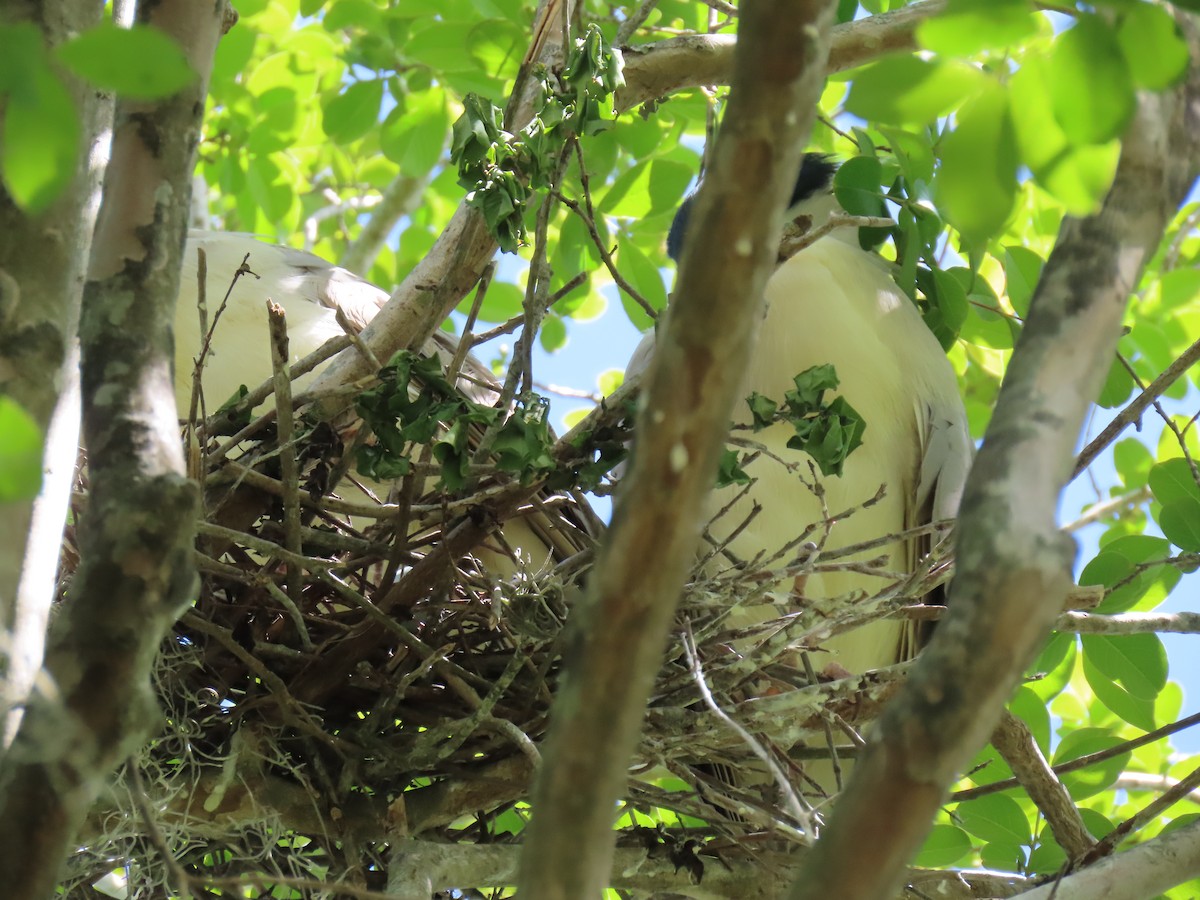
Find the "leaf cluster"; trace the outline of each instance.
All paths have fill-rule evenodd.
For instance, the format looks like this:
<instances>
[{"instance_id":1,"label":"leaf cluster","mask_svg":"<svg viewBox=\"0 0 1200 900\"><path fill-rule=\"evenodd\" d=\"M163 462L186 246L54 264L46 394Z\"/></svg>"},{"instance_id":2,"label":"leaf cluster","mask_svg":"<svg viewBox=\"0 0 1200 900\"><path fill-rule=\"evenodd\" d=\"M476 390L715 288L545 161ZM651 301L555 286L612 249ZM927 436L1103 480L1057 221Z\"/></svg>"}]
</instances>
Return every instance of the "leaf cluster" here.
<instances>
[{"instance_id":1,"label":"leaf cluster","mask_svg":"<svg viewBox=\"0 0 1200 900\"><path fill-rule=\"evenodd\" d=\"M825 393L837 389L839 382L834 365L827 364L808 368L794 377L794 388L785 392L782 405L756 392L745 399L752 416L751 427L756 433L778 422L785 422L791 425L795 433L787 442L788 448L806 452L824 475L841 475L845 460L861 443L867 424L858 412L840 395L826 402ZM721 483L744 483L745 475L740 469L721 476L730 479Z\"/></svg>"},{"instance_id":2,"label":"leaf cluster","mask_svg":"<svg viewBox=\"0 0 1200 900\"><path fill-rule=\"evenodd\" d=\"M503 129L503 111L490 100L471 92L463 100L463 114L454 122L450 158L458 167L458 183L469 191L466 201L483 213L488 228L505 252L515 252L527 237L524 219L527 202L535 191L546 188L568 136L598 134L612 124L602 116L602 103L624 83L621 54L609 44L597 25L591 24L576 42L559 79L543 66L538 70L533 119L515 135Z\"/></svg>"},{"instance_id":3,"label":"leaf cluster","mask_svg":"<svg viewBox=\"0 0 1200 900\"><path fill-rule=\"evenodd\" d=\"M489 446L490 458L499 471L515 475L525 484L539 478L548 478L552 489L559 486L593 487L624 457L621 445L610 441L600 444L589 461L561 470L552 453L556 440L547 420L549 401L533 392L520 397L511 413L467 399L445 376L440 359L405 350L397 353L379 373L379 385L360 394L355 408L377 437L377 443L359 448L356 465L364 476L386 482L412 473L414 450L429 445L439 468L438 485L448 491L460 490L467 482L482 431L495 430Z\"/></svg>"}]
</instances>

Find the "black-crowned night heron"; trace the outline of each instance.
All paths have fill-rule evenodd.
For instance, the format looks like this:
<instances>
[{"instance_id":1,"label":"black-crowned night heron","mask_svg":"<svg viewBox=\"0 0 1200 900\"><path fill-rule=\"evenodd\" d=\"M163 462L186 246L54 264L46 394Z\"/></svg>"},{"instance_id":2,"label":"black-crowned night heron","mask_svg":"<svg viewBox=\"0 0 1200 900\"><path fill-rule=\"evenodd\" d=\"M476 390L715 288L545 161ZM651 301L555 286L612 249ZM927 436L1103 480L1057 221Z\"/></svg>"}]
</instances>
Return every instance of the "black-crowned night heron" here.
<instances>
[{"instance_id":1,"label":"black-crowned night heron","mask_svg":"<svg viewBox=\"0 0 1200 900\"><path fill-rule=\"evenodd\" d=\"M192 375L203 344L198 311L197 247L205 250L207 323L212 335L201 375L207 411L211 414L243 385L252 390L273 374L265 304L269 298L285 310L291 365L313 352L328 340L347 333L336 317L339 309L351 331L361 331L388 299L388 292L350 272L308 252L261 242L250 235L226 232L191 231L186 244L175 321L175 396L180 415L186 417L191 404ZM507 521L501 531L504 546L483 547L476 554L494 576L507 577L515 571L508 548L532 571L537 571L551 561L579 548L533 508L530 516ZM470 401L491 406L499 396L499 386L489 369L468 354L457 378L457 387ZM426 345L423 352L440 357L445 365L453 357L456 344L452 337L439 332ZM217 311L246 255L250 272L237 279L222 314L213 327ZM354 501L365 502L366 498L347 483L338 487ZM366 483L377 496L387 498L389 485ZM302 389L315 372L294 381L293 390Z\"/></svg>"},{"instance_id":2,"label":"black-crowned night heron","mask_svg":"<svg viewBox=\"0 0 1200 900\"><path fill-rule=\"evenodd\" d=\"M766 284L764 316L739 395L757 393L780 402L797 374L815 365L834 364L841 385L836 389L866 421L862 444L847 457L841 475L818 476L824 501L801 478L809 479L809 455L787 446L795 431L786 421L746 436L767 449L744 467L754 483L735 501L743 487L735 485L713 491L708 508L710 536L743 562L770 557L817 523L809 541L820 543L825 518L852 509L854 513L831 522L821 555L955 515L973 450L953 367L916 307L891 279L887 262L859 246L855 227L834 229L781 264ZM773 604L741 610L731 619L736 626L759 622L804 606L806 601L876 597L894 579L915 569L923 540L903 538L835 560L839 563L867 561L886 555L893 578L846 569L814 571L789 583L773 585ZM916 652L913 627L900 620L882 618L820 642L833 655L814 657L818 670L832 663L830 674L860 673L908 659ZM809 215L813 227L820 227L837 208L831 189L836 166L821 155L809 154L803 164L787 218ZM682 255L691 198L676 217L667 245L677 263ZM632 374L647 367L654 349L654 333L646 335L626 370ZM752 420L746 404L738 401L733 424L747 426ZM710 572L723 567L721 554L706 566ZM878 502L863 507L883 485L885 494ZM783 463L800 463L792 472Z\"/></svg>"}]
</instances>

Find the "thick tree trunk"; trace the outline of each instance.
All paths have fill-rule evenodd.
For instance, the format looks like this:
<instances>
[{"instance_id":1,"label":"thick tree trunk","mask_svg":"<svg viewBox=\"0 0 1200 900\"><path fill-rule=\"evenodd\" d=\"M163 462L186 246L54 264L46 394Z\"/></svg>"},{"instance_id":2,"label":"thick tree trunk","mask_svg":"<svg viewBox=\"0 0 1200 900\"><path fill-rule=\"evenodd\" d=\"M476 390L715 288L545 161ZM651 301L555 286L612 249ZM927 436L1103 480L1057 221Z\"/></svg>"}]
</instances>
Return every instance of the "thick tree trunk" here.
<instances>
[{"instance_id":1,"label":"thick tree trunk","mask_svg":"<svg viewBox=\"0 0 1200 900\"><path fill-rule=\"evenodd\" d=\"M618 499L612 529L598 559L584 604L571 613L576 642L552 714L552 723L521 864L520 895L533 900L598 897L609 881L613 852L612 812L626 785L628 761L634 749L675 608L699 534L702 504L715 482L717 463L760 317L763 289L776 255L780 222L808 137L824 77L832 4L822 1L758 2L742 6L732 92L710 172L696 202L694 233L684 252L673 309L650 370L638 422L633 463Z\"/></svg>"},{"instance_id":2,"label":"thick tree trunk","mask_svg":"<svg viewBox=\"0 0 1200 900\"><path fill-rule=\"evenodd\" d=\"M1062 611L1072 585L1073 542L1056 524L1057 499L1072 475L1075 448L1085 416L1104 381L1121 328L1127 302L1200 167L1200 47L1193 34L1191 79L1171 93L1142 95L1139 110L1125 136L1115 180L1100 212L1085 219L1065 219L1032 301L1029 318L1012 357L988 432L967 484L959 518L958 567L950 595L949 610L911 674L907 685L882 717L874 739L836 805L831 822L793 886L791 900L861 900L892 897L908 861L917 852L950 785L992 733L1017 682ZM863 846L871 847L872 866L861 865Z\"/></svg>"},{"instance_id":3,"label":"thick tree trunk","mask_svg":"<svg viewBox=\"0 0 1200 900\"><path fill-rule=\"evenodd\" d=\"M196 486L185 479L171 380L173 314L198 132L214 50L225 23L228 7L169 0L143 10L142 20L176 38L200 76L192 86L157 104L122 102L118 110L81 324L83 422L92 487L87 511L80 525L81 563L47 642L46 667L57 690L35 693L0 773L0 877L11 900L40 900L53 894L58 872L78 828L105 779L149 734L158 721L148 679L159 643L191 597L195 578L191 558L198 496ZM84 256L76 245L62 262L77 283ZM37 394L39 414L48 414L47 397ZM43 257L37 261L45 272L56 268ZM57 365L65 354L60 346L54 360ZM63 13L69 2L50 10Z\"/></svg>"},{"instance_id":4,"label":"thick tree trunk","mask_svg":"<svg viewBox=\"0 0 1200 900\"><path fill-rule=\"evenodd\" d=\"M80 130L74 179L48 209L38 214L27 214L0 185L0 393L10 397L30 413L45 435L42 490L34 500L6 505L0 519L0 632L9 638L3 665L6 710L0 752L10 744L25 701L42 663L45 630L56 579L63 524L73 480L79 425L77 326L90 243L99 202L102 167L95 165L99 140L111 119L112 101L63 71L62 78L78 112ZM32 23L39 28L46 48L52 48L99 21L102 8L94 4L6 3L4 24Z\"/></svg>"}]
</instances>

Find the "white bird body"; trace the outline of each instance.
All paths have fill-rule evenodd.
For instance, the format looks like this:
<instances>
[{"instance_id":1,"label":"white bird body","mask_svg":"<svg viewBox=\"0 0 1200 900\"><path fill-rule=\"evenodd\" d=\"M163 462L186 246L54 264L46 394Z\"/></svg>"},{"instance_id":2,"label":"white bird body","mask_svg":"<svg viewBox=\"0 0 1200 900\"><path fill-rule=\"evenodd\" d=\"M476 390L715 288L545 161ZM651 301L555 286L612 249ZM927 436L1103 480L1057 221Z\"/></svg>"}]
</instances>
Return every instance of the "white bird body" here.
<instances>
[{"instance_id":1,"label":"white bird body","mask_svg":"<svg viewBox=\"0 0 1200 900\"><path fill-rule=\"evenodd\" d=\"M236 273L249 252L247 265L251 272L238 278L215 329L206 359L202 382L208 411L214 412L243 384L252 390L272 376L266 305L268 298L283 306L286 315L292 365L327 341L345 333L335 317L339 306L355 328L361 329L388 299L388 293L363 279L312 254L291 248L259 242L253 235L229 232L191 231L185 248L175 322L176 401L182 415L190 408L191 375L203 344L197 307L197 248L205 251L207 321L210 328ZM301 389L311 378L311 374L296 381Z\"/></svg>"},{"instance_id":2,"label":"white bird body","mask_svg":"<svg viewBox=\"0 0 1200 900\"><path fill-rule=\"evenodd\" d=\"M209 415L244 385L251 391L272 376L266 300L270 299L285 309L290 361L293 365L332 338L346 333L336 317L339 308L354 331L362 330L388 299L389 293L349 271L304 251L260 242L252 235L228 232L191 231L186 245L175 322L175 394L180 416L186 416L190 407L193 369L203 344L198 313L197 247L206 251L206 307L212 336L201 379ZM534 572L577 549L567 533L537 511L527 518L516 518L506 522L500 532L507 549L492 538L475 552L491 575L509 577L522 567ZM469 355L463 361L456 387L471 401L492 406L499 396L499 386L489 369ZM424 346L425 353L440 355L445 366L453 356L457 345L451 336L439 332ZM213 327L215 314L244 258L251 273L237 279L224 310ZM369 503L366 496L347 481L337 488L344 498L354 502ZM382 500L387 498L389 486L358 479ZM301 389L316 373L299 377L292 385ZM525 564L516 567L508 550L513 551Z\"/></svg>"},{"instance_id":3,"label":"white bird body","mask_svg":"<svg viewBox=\"0 0 1200 900\"><path fill-rule=\"evenodd\" d=\"M953 368L914 305L893 282L882 259L857 247L855 229L844 229L820 239L781 264L766 284L764 316L738 397L756 392L780 403L797 374L815 365L834 364L840 384L837 390L867 422L862 444L847 457L841 476L817 476L824 493L823 502L804 482L811 480L807 453L786 447L795 430L781 421L758 433L739 432L768 450L744 466L754 485L738 500L739 484L713 491L707 503L706 520L723 513L709 524L709 535L743 563L775 554L814 524L853 509L830 524L827 538L820 527L805 540L822 546L822 555L955 514L971 455L970 438ZM821 642L845 671L860 673L909 658L915 651L903 621L882 619ZM742 627L801 607L805 600L878 594L889 582L860 571L816 571L772 592L784 609L743 610L732 622ZM830 561L838 563L889 557L886 569L898 577L914 570L917 542L910 538ZM627 371L636 372L647 366L655 344L653 332L644 338ZM740 399L734 413L734 425L749 425L752 416ZM776 569L793 561L799 550L770 564ZM880 501L862 508L883 486L886 493ZM708 569L725 568L719 556ZM780 461L799 464L791 473Z\"/></svg>"},{"instance_id":4,"label":"white bird body","mask_svg":"<svg viewBox=\"0 0 1200 900\"><path fill-rule=\"evenodd\" d=\"M850 454L840 475L823 476L824 504L797 476L790 477L778 462L762 454L747 465L746 472L763 486L738 502L714 528L714 537L722 538L747 516L756 496L763 508L729 545L734 554L748 560L761 549L772 555L809 524L851 509L853 513L830 525L825 552L899 533L917 524L917 500L929 435L935 428L955 431L961 449L969 459L969 435L954 373L940 346L909 299L896 286L877 257L835 237L824 237L783 264L769 281L765 291L766 313L742 388L742 397L754 392L776 399L793 387L793 376L810 366L832 363L840 380L838 391L867 422L862 445ZM905 658L903 622L883 619L826 642L825 648L837 653L837 662L850 672L861 672ZM800 596L831 598L865 590L874 593L886 586L882 580L851 571L817 571L803 578ZM836 562L889 557L889 571L909 573L914 563L910 540L857 553ZM794 461L805 454L786 447L794 429L778 422L754 437L780 459ZM714 514L732 499L736 486L713 492L709 512ZM941 515L952 516L962 482L943 497ZM734 422L748 424L750 416L743 403ZM883 485L884 499L862 508ZM819 544L820 530L809 538Z\"/></svg>"}]
</instances>

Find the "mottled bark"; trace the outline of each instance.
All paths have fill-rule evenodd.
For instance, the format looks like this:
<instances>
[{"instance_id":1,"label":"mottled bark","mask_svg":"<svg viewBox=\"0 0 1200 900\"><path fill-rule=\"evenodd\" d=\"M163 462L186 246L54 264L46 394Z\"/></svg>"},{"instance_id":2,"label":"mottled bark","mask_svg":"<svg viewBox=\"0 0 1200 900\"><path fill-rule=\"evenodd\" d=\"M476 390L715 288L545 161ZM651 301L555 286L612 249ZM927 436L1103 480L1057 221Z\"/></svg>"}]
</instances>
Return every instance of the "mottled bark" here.
<instances>
[{"instance_id":1,"label":"mottled bark","mask_svg":"<svg viewBox=\"0 0 1200 900\"><path fill-rule=\"evenodd\" d=\"M624 480L608 542L601 550L584 603L572 613L575 642L555 704L520 871L520 894L530 900L596 897L609 882L613 853L612 811L625 786L628 762L635 747L676 604L699 536L702 503L715 482L716 466L760 314L763 289L775 256L782 213L810 130L823 79L832 3L759 1L742 7L732 92L709 175L696 202L694 230L683 257L673 310L648 374L631 470Z\"/></svg>"},{"instance_id":2,"label":"mottled bark","mask_svg":"<svg viewBox=\"0 0 1200 900\"><path fill-rule=\"evenodd\" d=\"M142 21L162 29L180 43L201 78L179 93L158 103L121 102L118 108L81 322L83 424L91 478L90 503L79 528L81 562L48 640L45 664L57 690L35 694L0 772L0 867L7 898L39 900L53 894L58 870L89 807L109 773L150 734L158 719L148 679L159 643L191 597L195 579L191 559L198 491L184 476L171 379L172 342L170 333L197 136L212 56L228 10L223 4L195 4L185 0L168 0L141 10Z\"/></svg>"},{"instance_id":3,"label":"mottled bark","mask_svg":"<svg viewBox=\"0 0 1200 900\"><path fill-rule=\"evenodd\" d=\"M77 326L88 253L98 205L101 168L95 164L99 139L112 115L111 101L64 71L59 73L75 104L81 126L74 179L48 209L32 215L22 210L0 185L0 393L9 396L29 412L45 434L42 489L35 500L6 505L0 519L0 631L9 641L3 662L5 717L0 747L6 748L14 736L22 707L42 663L45 630L56 579L63 524L74 473L79 425ZM6 24L26 22L36 25L49 49L99 21L102 8L96 4L12 2L4 6ZM0 115L6 101L0 94Z\"/></svg>"},{"instance_id":4,"label":"mottled bark","mask_svg":"<svg viewBox=\"0 0 1200 900\"><path fill-rule=\"evenodd\" d=\"M792 900L882 898L891 896L903 875L904 866L920 846L948 788L993 731L1016 684L1062 610L1072 584L1073 541L1056 527L1057 498L1072 475L1075 447L1085 417L1107 374L1129 297L1200 166L1200 74L1195 67L1199 49L1193 39L1190 82L1164 95L1142 95L1139 111L1125 136L1116 178L1100 212L1083 219L1066 218L1034 296L1029 317L1011 361L987 435L968 482L959 519L957 576L950 591L949 609L896 701L885 711L870 747L835 807L831 822L789 894ZM872 866L861 866L862 847L871 846Z\"/></svg>"}]
</instances>

